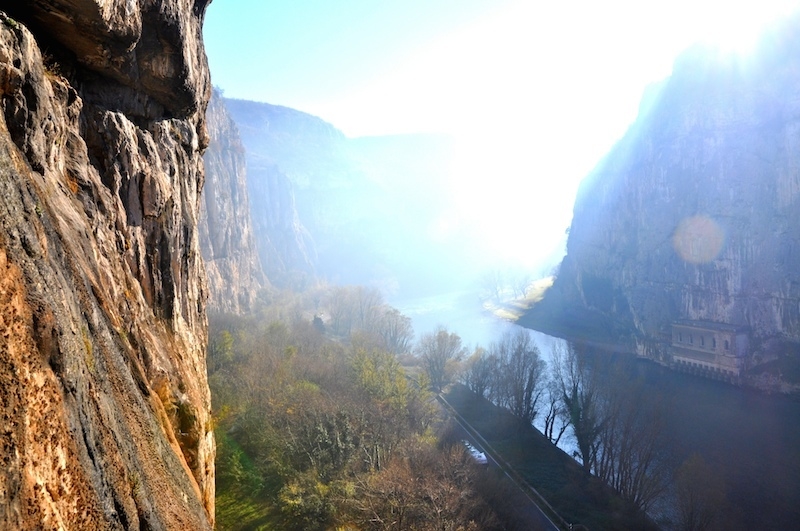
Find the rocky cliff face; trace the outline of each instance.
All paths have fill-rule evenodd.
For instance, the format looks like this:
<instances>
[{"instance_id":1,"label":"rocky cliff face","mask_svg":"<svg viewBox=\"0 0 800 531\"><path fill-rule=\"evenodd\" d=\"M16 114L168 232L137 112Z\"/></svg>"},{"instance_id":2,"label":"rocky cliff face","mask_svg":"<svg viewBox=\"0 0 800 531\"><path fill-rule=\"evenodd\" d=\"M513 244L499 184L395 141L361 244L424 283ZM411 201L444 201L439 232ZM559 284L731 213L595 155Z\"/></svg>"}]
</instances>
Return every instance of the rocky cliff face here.
<instances>
[{"instance_id":1,"label":"rocky cliff face","mask_svg":"<svg viewBox=\"0 0 800 531\"><path fill-rule=\"evenodd\" d=\"M663 359L670 325L676 319L706 320L747 326L753 340L754 364L772 340L800 343L800 188L800 38L800 20L792 20L765 37L753 57L735 58L704 48L691 49L676 62L673 75L644 98L639 118L618 144L583 183L575 205L567 252L555 284L540 307L521 320L535 328L547 320L543 306L567 319L596 320L618 343L646 356Z\"/></svg>"},{"instance_id":2,"label":"rocky cliff face","mask_svg":"<svg viewBox=\"0 0 800 531\"><path fill-rule=\"evenodd\" d=\"M247 178L253 224L259 256L266 275L270 281L279 285L298 285L317 274L317 250L314 239L306 226L310 225L312 231L320 224L325 224L328 212L320 201L303 200L304 196L316 196L320 186L324 187L329 178L336 179L347 165L342 161L340 148L345 140L343 134L320 119L289 108L241 100L227 99L225 103L237 125L246 151ZM325 231L315 231L315 236L324 237ZM296 201L298 192L301 196L300 205Z\"/></svg>"},{"instance_id":3,"label":"rocky cliff face","mask_svg":"<svg viewBox=\"0 0 800 531\"><path fill-rule=\"evenodd\" d=\"M232 313L242 313L252 310L258 291L269 284L263 274L254 236L247 182L245 154L236 125L230 116L220 95L215 92L209 104L207 115L210 144L204 155L206 178L200 212L200 223L199 230L201 251L205 261L209 290L208 310Z\"/></svg>"},{"instance_id":4,"label":"rocky cliff face","mask_svg":"<svg viewBox=\"0 0 800 531\"><path fill-rule=\"evenodd\" d=\"M205 285L196 227L203 172L201 153L208 141L203 117L210 88L200 33L206 0L166 0L158 2L79 0L0 1L0 55L0 376L0 529L211 529L214 510L214 447L205 364Z\"/></svg>"},{"instance_id":5,"label":"rocky cliff face","mask_svg":"<svg viewBox=\"0 0 800 531\"><path fill-rule=\"evenodd\" d=\"M258 235L256 242L260 259L267 277L278 285L301 287L315 276L317 259L315 244L309 232L301 221L296 206L294 188L290 180L275 166L261 168L254 177L248 180L248 188L252 205L251 211L254 229Z\"/></svg>"}]
</instances>

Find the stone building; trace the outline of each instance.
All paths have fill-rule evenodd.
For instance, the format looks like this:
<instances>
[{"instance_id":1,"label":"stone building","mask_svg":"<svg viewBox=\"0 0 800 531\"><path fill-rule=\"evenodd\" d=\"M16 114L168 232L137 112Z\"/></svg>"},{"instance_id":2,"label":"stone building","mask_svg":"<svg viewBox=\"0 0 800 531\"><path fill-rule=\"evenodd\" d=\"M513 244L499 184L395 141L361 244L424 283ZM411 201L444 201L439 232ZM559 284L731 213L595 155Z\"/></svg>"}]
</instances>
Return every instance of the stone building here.
<instances>
[{"instance_id":1,"label":"stone building","mask_svg":"<svg viewBox=\"0 0 800 531\"><path fill-rule=\"evenodd\" d=\"M738 379L746 368L746 362L749 351L749 335L746 328L734 325L709 321L680 320L673 323L671 327L671 344L672 364L674 368L705 375L709 377L730 380Z\"/></svg>"}]
</instances>

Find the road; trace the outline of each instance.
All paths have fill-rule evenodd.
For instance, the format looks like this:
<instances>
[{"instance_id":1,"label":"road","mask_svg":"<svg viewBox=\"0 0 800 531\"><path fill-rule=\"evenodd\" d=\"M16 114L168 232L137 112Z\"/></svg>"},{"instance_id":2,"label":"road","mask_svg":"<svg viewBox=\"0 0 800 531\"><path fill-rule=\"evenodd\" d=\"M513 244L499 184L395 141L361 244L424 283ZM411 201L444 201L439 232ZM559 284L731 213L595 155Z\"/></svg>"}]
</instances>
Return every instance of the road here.
<instances>
[{"instance_id":1,"label":"road","mask_svg":"<svg viewBox=\"0 0 800 531\"><path fill-rule=\"evenodd\" d=\"M509 472L510 466L506 463L500 464L498 455L482 439L476 430L469 425L455 413L451 406L439 395L438 400L442 404L444 412L457 423L461 431L461 438L467 440L486 455L487 465L501 471L507 481L514 485L521 495L519 499L524 500L524 505L517 508L530 526L530 531L559 531L566 528L566 521L562 527L558 527L542 510L534 499L531 493L533 489L523 484Z\"/></svg>"}]
</instances>

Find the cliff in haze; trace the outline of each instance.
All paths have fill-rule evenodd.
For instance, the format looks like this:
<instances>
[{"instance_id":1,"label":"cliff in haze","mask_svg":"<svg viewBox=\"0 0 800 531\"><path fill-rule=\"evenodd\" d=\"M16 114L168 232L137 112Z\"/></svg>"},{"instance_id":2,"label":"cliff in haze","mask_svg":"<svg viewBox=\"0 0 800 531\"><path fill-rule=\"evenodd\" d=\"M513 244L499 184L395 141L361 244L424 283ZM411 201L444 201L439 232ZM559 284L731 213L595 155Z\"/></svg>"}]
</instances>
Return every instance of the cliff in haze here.
<instances>
[{"instance_id":1,"label":"cliff in haze","mask_svg":"<svg viewBox=\"0 0 800 531\"><path fill-rule=\"evenodd\" d=\"M301 285L304 279L315 275L337 283L379 286L387 293L415 296L459 289L479 275L469 256L470 243L441 234L453 215L448 192L453 151L452 138L435 135L391 135L351 139L322 119L294 109L252 101L225 99L226 104L239 129L246 154L252 216L262 263L271 281L281 284Z\"/></svg>"},{"instance_id":2,"label":"cliff in haze","mask_svg":"<svg viewBox=\"0 0 800 531\"><path fill-rule=\"evenodd\" d=\"M263 273L254 235L247 182L245 152L236 125L229 114L220 95L215 91L208 107L207 116L210 144L204 155L206 177L201 205L199 230L201 251L205 262L209 291L208 309L215 311L240 314L252 310L259 291L269 284ZM260 230L259 234L263 244L265 233Z\"/></svg>"},{"instance_id":3,"label":"cliff in haze","mask_svg":"<svg viewBox=\"0 0 800 531\"><path fill-rule=\"evenodd\" d=\"M331 153L336 153L335 143L344 136L322 120L288 108L240 100L225 99L225 104L236 124L246 151L247 178L253 225L257 238L256 243L263 268L270 281L279 285L300 287L317 273L317 250L315 241L305 224L320 219L322 208L298 212L296 189L305 190L314 187L312 183L318 183L320 162L329 160ZM323 162L322 168L331 169Z\"/></svg>"},{"instance_id":4,"label":"cliff in haze","mask_svg":"<svg viewBox=\"0 0 800 531\"><path fill-rule=\"evenodd\" d=\"M159 2L79 0L0 1L0 153L0 464L0 529L212 529L214 509L214 448L205 360L206 324L206 290L197 232L198 209L203 179L201 152L208 143L204 115L211 87L201 36L206 0L166 0Z\"/></svg>"},{"instance_id":5,"label":"cliff in haze","mask_svg":"<svg viewBox=\"0 0 800 531\"><path fill-rule=\"evenodd\" d=\"M800 77L800 20L794 19L766 34L753 54L741 58L698 46L678 58L671 77L645 94L639 116L625 136L583 182L575 204L567 251L553 288L520 322L527 326L572 338L595 339L669 364L670 325L680 319L731 324L746 330L750 340L747 364L751 367L783 355L795 356L800 338Z\"/></svg>"}]
</instances>

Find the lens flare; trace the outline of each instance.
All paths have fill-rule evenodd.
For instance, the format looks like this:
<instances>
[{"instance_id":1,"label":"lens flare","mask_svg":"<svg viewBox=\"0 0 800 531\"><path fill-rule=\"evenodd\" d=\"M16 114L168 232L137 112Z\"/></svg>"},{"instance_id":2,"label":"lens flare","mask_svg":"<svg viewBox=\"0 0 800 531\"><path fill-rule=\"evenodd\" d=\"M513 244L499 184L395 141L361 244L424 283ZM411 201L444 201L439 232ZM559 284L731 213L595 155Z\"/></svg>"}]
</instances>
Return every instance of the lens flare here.
<instances>
[{"instance_id":1,"label":"lens flare","mask_svg":"<svg viewBox=\"0 0 800 531\"><path fill-rule=\"evenodd\" d=\"M676 252L684 261L695 264L700 264L713 261L719 254L724 244L725 236L723 229L713 220L705 216L699 215L683 219L673 234L673 246Z\"/></svg>"}]
</instances>

